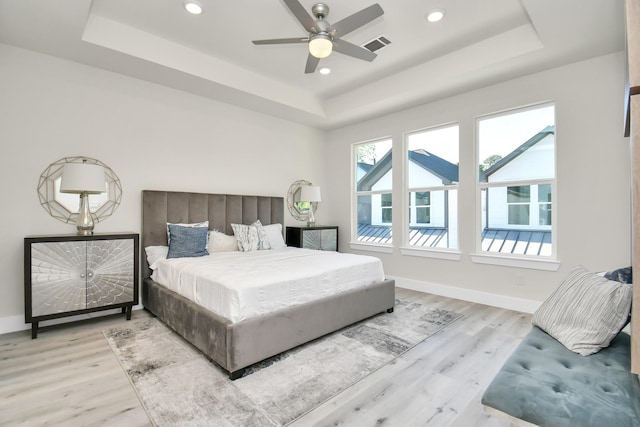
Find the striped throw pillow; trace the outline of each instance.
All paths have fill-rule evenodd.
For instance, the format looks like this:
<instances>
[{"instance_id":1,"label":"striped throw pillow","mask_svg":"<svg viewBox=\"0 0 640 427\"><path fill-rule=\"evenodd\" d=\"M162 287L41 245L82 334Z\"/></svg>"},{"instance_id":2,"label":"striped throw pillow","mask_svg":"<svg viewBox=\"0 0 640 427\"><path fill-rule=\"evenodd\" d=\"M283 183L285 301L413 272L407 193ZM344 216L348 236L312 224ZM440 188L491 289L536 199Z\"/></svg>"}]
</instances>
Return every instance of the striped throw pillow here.
<instances>
[{"instance_id":1,"label":"striped throw pillow","mask_svg":"<svg viewBox=\"0 0 640 427\"><path fill-rule=\"evenodd\" d=\"M590 272L581 265L572 270L560 285L540 307L533 315L532 324L542 329L572 351L584 356L596 353L601 349L607 347L611 341L627 323L632 297L632 290L631 286L610 280Z\"/></svg>"}]
</instances>

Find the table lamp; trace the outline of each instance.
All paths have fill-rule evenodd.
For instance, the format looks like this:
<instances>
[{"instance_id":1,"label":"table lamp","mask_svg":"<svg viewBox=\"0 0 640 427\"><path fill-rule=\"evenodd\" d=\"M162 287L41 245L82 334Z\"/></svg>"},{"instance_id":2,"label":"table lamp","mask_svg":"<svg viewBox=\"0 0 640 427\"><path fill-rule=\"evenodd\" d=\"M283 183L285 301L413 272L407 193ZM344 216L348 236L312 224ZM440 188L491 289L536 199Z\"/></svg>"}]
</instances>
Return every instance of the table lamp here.
<instances>
[{"instance_id":1,"label":"table lamp","mask_svg":"<svg viewBox=\"0 0 640 427\"><path fill-rule=\"evenodd\" d=\"M301 186L300 199L301 202L309 202L310 205L307 219L307 223L308 227L315 227L314 204L321 201L321 194L319 186L308 185L306 186Z\"/></svg>"},{"instance_id":2,"label":"table lamp","mask_svg":"<svg viewBox=\"0 0 640 427\"><path fill-rule=\"evenodd\" d=\"M68 163L64 166L60 188L60 192L65 193L80 194L80 207L76 225L78 235L93 235L94 221L90 210L88 196L91 194L100 194L106 191L105 169L100 165L87 163L84 160L83 163Z\"/></svg>"}]
</instances>

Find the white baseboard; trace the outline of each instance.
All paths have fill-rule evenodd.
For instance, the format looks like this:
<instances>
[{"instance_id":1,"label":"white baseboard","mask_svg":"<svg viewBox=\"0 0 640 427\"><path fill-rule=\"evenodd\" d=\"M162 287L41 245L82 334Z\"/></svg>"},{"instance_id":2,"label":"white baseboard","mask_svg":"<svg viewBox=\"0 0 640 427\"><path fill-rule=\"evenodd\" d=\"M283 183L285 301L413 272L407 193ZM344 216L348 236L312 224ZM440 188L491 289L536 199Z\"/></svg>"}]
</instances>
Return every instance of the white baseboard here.
<instances>
[{"instance_id":1,"label":"white baseboard","mask_svg":"<svg viewBox=\"0 0 640 427\"><path fill-rule=\"evenodd\" d=\"M73 316L58 318L40 322L38 326L43 327L70 322L89 319L93 318L121 313L121 308L116 309L100 311ZM31 323L25 323L25 319L24 315L18 315L16 316L9 316L0 318L0 335L3 334L31 329ZM140 304L133 307L133 311L144 308Z\"/></svg>"},{"instance_id":2,"label":"white baseboard","mask_svg":"<svg viewBox=\"0 0 640 427\"><path fill-rule=\"evenodd\" d=\"M387 278L395 280L396 286L402 288L418 291L461 300L476 303L527 313L534 313L542 303L537 301L513 297L457 287L403 278L399 277L387 276Z\"/></svg>"},{"instance_id":3,"label":"white baseboard","mask_svg":"<svg viewBox=\"0 0 640 427\"><path fill-rule=\"evenodd\" d=\"M16 316L9 316L0 318L0 334L2 334L14 332L29 329L31 328L30 324L26 324L24 315L18 315Z\"/></svg>"}]
</instances>

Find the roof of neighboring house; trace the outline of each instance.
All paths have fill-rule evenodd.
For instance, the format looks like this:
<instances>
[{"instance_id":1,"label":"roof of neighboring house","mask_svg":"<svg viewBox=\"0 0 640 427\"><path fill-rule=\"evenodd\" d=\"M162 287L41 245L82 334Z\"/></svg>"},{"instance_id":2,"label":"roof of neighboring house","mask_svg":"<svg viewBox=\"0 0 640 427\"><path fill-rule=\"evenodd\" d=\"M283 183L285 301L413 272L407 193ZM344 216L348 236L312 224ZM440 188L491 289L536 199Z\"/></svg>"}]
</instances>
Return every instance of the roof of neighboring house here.
<instances>
[{"instance_id":1,"label":"roof of neighboring house","mask_svg":"<svg viewBox=\"0 0 640 427\"><path fill-rule=\"evenodd\" d=\"M487 252L516 254L525 255L537 255L548 256L552 255L552 246L551 231L543 230L521 230L499 229L485 229L482 234L482 250Z\"/></svg>"},{"instance_id":2,"label":"roof of neighboring house","mask_svg":"<svg viewBox=\"0 0 640 427\"><path fill-rule=\"evenodd\" d=\"M454 182L458 182L459 171L459 167L442 158L431 153L423 149L409 151L409 159L414 161L425 169L442 179L443 184L450 184Z\"/></svg>"},{"instance_id":3,"label":"roof of neighboring house","mask_svg":"<svg viewBox=\"0 0 640 427\"><path fill-rule=\"evenodd\" d=\"M454 182L458 182L458 166L451 163L446 160L423 149L409 151L409 159L438 177L442 180L445 185ZM390 151L375 164L371 166L370 170L362 177L358 183L358 191L368 191L392 168L392 153ZM357 165L361 166L361 162Z\"/></svg>"},{"instance_id":4,"label":"roof of neighboring house","mask_svg":"<svg viewBox=\"0 0 640 427\"><path fill-rule=\"evenodd\" d=\"M362 169L367 173L369 172L374 165L367 163L361 162L357 162L357 166Z\"/></svg>"},{"instance_id":5,"label":"roof of neighboring house","mask_svg":"<svg viewBox=\"0 0 640 427\"><path fill-rule=\"evenodd\" d=\"M548 256L552 255L552 246L551 231L494 229L484 229L481 238L483 251L496 253L509 254ZM409 234L409 245L417 247L447 247L443 243L447 242L447 229L438 227L410 227ZM358 224L358 241L370 243L390 243L392 238L391 227L378 225Z\"/></svg>"},{"instance_id":6,"label":"roof of neighboring house","mask_svg":"<svg viewBox=\"0 0 640 427\"><path fill-rule=\"evenodd\" d=\"M542 130L514 150L506 156L494 164L480 175L480 182L486 182L489 176L497 171L530 148L551 134L555 134L555 126L547 126Z\"/></svg>"},{"instance_id":7,"label":"roof of neighboring house","mask_svg":"<svg viewBox=\"0 0 640 427\"><path fill-rule=\"evenodd\" d=\"M392 154L391 149L378 161L373 165L371 165L371 169L358 181L357 186L357 191L366 191L370 190L373 186L377 182L391 169L392 165Z\"/></svg>"}]
</instances>

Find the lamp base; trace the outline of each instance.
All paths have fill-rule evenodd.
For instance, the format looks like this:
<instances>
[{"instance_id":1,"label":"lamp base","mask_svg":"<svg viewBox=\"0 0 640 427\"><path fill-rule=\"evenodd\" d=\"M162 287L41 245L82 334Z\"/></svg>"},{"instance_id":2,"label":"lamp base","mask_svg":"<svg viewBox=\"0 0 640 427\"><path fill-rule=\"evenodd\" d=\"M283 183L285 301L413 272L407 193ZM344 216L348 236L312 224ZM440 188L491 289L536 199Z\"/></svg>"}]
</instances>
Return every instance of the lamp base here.
<instances>
[{"instance_id":1,"label":"lamp base","mask_svg":"<svg viewBox=\"0 0 640 427\"><path fill-rule=\"evenodd\" d=\"M315 227L315 219L313 205L311 204L308 215L307 220L307 226L310 227Z\"/></svg>"},{"instance_id":2,"label":"lamp base","mask_svg":"<svg viewBox=\"0 0 640 427\"><path fill-rule=\"evenodd\" d=\"M88 193L82 192L80 196L81 203L76 225L78 235L92 235L94 227L94 221L90 211L89 206Z\"/></svg>"}]
</instances>

